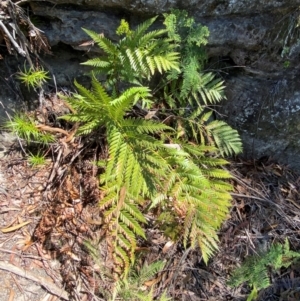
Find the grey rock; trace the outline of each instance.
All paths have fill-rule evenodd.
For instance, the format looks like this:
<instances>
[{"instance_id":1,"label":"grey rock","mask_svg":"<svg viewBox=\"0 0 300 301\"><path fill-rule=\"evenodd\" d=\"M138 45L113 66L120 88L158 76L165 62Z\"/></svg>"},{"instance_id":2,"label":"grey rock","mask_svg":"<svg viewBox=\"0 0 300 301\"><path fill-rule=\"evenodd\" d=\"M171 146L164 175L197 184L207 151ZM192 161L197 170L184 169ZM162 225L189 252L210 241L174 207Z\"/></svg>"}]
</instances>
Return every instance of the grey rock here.
<instances>
[{"instance_id":1,"label":"grey rock","mask_svg":"<svg viewBox=\"0 0 300 301\"><path fill-rule=\"evenodd\" d=\"M300 88L299 81L294 79L300 77L300 72L294 77L283 76L276 79L271 79L251 78L245 75L228 79L227 84L227 93L228 99L224 104L221 111L226 116L229 123L235 128L239 130L244 142L244 155L251 157L271 156L273 158L300 170Z\"/></svg>"},{"instance_id":2,"label":"grey rock","mask_svg":"<svg viewBox=\"0 0 300 301\"><path fill-rule=\"evenodd\" d=\"M54 5L70 4L85 8L90 8L98 10L109 9L117 9L125 11L129 11L138 14L144 13L149 14L157 14L166 12L173 8L182 8L187 9L205 16L210 15L208 16L217 15L252 14L271 11L272 10L284 8L295 7L300 4L300 0L48 0Z\"/></svg>"},{"instance_id":3,"label":"grey rock","mask_svg":"<svg viewBox=\"0 0 300 301\"><path fill-rule=\"evenodd\" d=\"M17 137L12 133L8 132L0 132L0 159L4 158L7 154L8 154L9 150L13 144L17 141ZM0 176L0 181L1 179L1 174Z\"/></svg>"}]
</instances>

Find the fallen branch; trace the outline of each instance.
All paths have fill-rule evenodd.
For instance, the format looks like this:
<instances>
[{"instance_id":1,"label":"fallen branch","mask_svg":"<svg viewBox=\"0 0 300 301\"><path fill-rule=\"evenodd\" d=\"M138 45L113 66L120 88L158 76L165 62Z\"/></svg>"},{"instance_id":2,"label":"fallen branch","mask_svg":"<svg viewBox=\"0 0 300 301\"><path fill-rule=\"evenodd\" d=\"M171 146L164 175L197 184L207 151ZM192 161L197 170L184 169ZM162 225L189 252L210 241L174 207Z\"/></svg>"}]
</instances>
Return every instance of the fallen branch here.
<instances>
[{"instance_id":1,"label":"fallen branch","mask_svg":"<svg viewBox=\"0 0 300 301\"><path fill-rule=\"evenodd\" d=\"M22 277L33 281L39 284L44 288L51 294L68 301L69 300L68 293L64 290L58 287L54 284L45 279L44 277L36 276L32 274L28 271L26 271L15 266L9 263L2 261L0 261L0 269L10 272Z\"/></svg>"},{"instance_id":2,"label":"fallen branch","mask_svg":"<svg viewBox=\"0 0 300 301\"><path fill-rule=\"evenodd\" d=\"M26 52L18 45L14 38L13 38L8 30L2 21L0 19L0 26L3 30L4 32L7 36L16 49L19 54L25 57L26 56Z\"/></svg>"},{"instance_id":3,"label":"fallen branch","mask_svg":"<svg viewBox=\"0 0 300 301\"><path fill-rule=\"evenodd\" d=\"M39 130L44 131L55 133L61 133L67 136L69 136L69 132L67 132L67 131L60 128L57 128L45 125L38 125L36 126Z\"/></svg>"}]
</instances>

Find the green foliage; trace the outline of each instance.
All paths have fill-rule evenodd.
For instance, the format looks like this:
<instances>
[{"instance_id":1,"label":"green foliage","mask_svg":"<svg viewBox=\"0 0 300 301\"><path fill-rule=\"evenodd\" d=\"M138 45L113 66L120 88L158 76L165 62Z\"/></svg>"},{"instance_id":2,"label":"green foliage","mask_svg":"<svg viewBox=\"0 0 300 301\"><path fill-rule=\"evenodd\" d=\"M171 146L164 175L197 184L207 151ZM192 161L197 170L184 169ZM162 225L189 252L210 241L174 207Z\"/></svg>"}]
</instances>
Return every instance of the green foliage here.
<instances>
[{"instance_id":1,"label":"green foliage","mask_svg":"<svg viewBox=\"0 0 300 301\"><path fill-rule=\"evenodd\" d=\"M78 135L85 135L101 129L106 132L108 155L99 164L104 170L100 177L100 187L105 196L100 200L100 207L103 213L107 241L114 260L114 272L118 275L128 275L131 265L134 261L138 237L145 238L144 226L146 222L144 212L155 208L155 212L165 212L158 219L165 233L174 239L182 239L185 246L200 246L205 263L217 249L218 236L216 232L227 216L231 198L229 191L233 188L227 181L230 177L229 172L223 168L228 162L219 156L232 155L241 152L241 142L237 132L224 122L211 120L212 112L205 110L207 105L218 103L223 96L224 85L210 73L206 74L202 71L205 58L202 46L207 42L208 28L195 24L194 20L177 11L170 15L165 16L167 29L148 31L156 18L149 19L133 31L123 19L116 33L121 36L120 41L115 43L89 30L85 30L105 53L103 57L87 61L85 64L94 67L95 73L103 73L107 75L106 87L111 91L110 95L92 74L92 88L89 90L75 82L78 93L65 99L73 109L71 114L64 116L66 120L79 123ZM172 110L172 122L167 123L142 118L130 113L134 107L142 105L142 109L163 106ZM157 78L162 85L161 89L152 90L151 87ZM150 87L143 87L141 83L147 83Z\"/></svg>"},{"instance_id":2,"label":"green foliage","mask_svg":"<svg viewBox=\"0 0 300 301\"><path fill-rule=\"evenodd\" d=\"M26 66L24 66L24 71L22 71L18 72L17 78L23 82L27 87L29 89L30 87L34 89L41 87L48 79L50 79L47 74L49 73L45 71L44 72L43 68L35 70L32 68L26 69Z\"/></svg>"},{"instance_id":3,"label":"green foliage","mask_svg":"<svg viewBox=\"0 0 300 301\"><path fill-rule=\"evenodd\" d=\"M168 168L167 162L157 153L159 149L164 149L163 143L153 138L151 134L158 134L162 131L169 130L168 126L148 120L124 118L126 111L132 107L138 96L148 97L149 92L145 87L131 88L125 91L120 97L113 99L107 94L99 82L93 77L92 84L92 91L87 90L76 82L76 86L81 95L66 100L78 113L63 117L68 120L85 122L79 129L79 133L88 133L98 127L105 126L107 134L107 139L109 150L109 157L106 162L106 171L101 176L102 189L106 192L106 196L100 203L101 208L106 209L105 216L105 221L113 239L116 263L127 271L134 256L137 235L144 237L144 231L141 224L147 222L138 206L141 202L141 197L153 195L158 184L160 173Z\"/></svg>"},{"instance_id":4,"label":"green foliage","mask_svg":"<svg viewBox=\"0 0 300 301\"><path fill-rule=\"evenodd\" d=\"M166 176L163 183L165 188L152 200L151 208L157 205L164 209L164 214L168 214L177 216L177 225L173 229L178 233L182 233L184 246L190 245L194 248L200 246L204 261L207 263L209 259L217 248L217 243L218 239L216 231L227 217L231 197L228 191L233 188L223 180L230 178L230 174L219 167L226 164L226 160L210 157L206 155L209 150L212 154L215 149L204 145L199 146L194 144L181 142L180 147L183 149L174 152L174 156L169 158L169 163L173 168Z\"/></svg>"},{"instance_id":5,"label":"green foliage","mask_svg":"<svg viewBox=\"0 0 300 301\"><path fill-rule=\"evenodd\" d=\"M118 92L117 82L124 82L140 84L142 79L149 79L157 71L161 73L168 70L174 69L179 71L178 53L174 51L174 47L165 36L167 30L155 30L148 32L149 27L155 22L156 17L143 23L134 30L130 30L129 25L126 21L122 20L117 32L119 35L126 34L118 43L113 43L105 37L100 36L91 30L83 29L105 53L104 57L89 60L82 64L92 66L95 73L99 73L107 75L107 86L115 88Z\"/></svg>"},{"instance_id":6,"label":"green foliage","mask_svg":"<svg viewBox=\"0 0 300 301\"><path fill-rule=\"evenodd\" d=\"M30 154L27 159L28 163L32 166L35 167L42 165L44 165L46 162L45 156L39 152L36 154L30 153Z\"/></svg>"},{"instance_id":7,"label":"green foliage","mask_svg":"<svg viewBox=\"0 0 300 301\"><path fill-rule=\"evenodd\" d=\"M195 23L194 19L189 17L185 11L174 10L169 14L165 14L165 23L170 38L176 46L176 50L180 52L180 72L173 70L169 71L165 80L162 80L163 96L168 108L174 111L175 127L177 131L177 137L181 137L189 140L191 139L198 143L203 143L214 146L222 156L228 156L240 153L242 149L242 144L238 132L222 121L217 120L213 120L212 111L209 106L214 105L221 101L224 97L224 85L222 80L216 78L211 72L207 73L203 72L204 65L206 58L204 47L207 43L209 32L207 27Z\"/></svg>"},{"instance_id":8,"label":"green foliage","mask_svg":"<svg viewBox=\"0 0 300 301\"><path fill-rule=\"evenodd\" d=\"M231 128L226 122L218 120L213 120L212 115L214 111L208 111L201 107L200 107L189 114L185 113L178 112L178 115L173 117L176 122L174 126L176 130L177 134L177 138L183 138L187 140L192 140L199 144L204 144L209 145L215 147L215 151L219 153L222 156L229 156L240 153L242 149L242 143L239 135L237 131Z\"/></svg>"},{"instance_id":9,"label":"green foliage","mask_svg":"<svg viewBox=\"0 0 300 301\"><path fill-rule=\"evenodd\" d=\"M151 282L156 276L159 273L164 269L165 262L161 261L156 261L148 265L145 263L142 267L138 266L137 261L129 271L128 276L124 279L120 279L116 282L112 291L105 290L101 291L106 300L115 301L113 300L132 301L147 301L145 300L154 301L153 292L153 286ZM99 278L107 283L112 281L112 276L104 265L103 261L100 254L98 246L94 246L92 242L86 241L83 243L97 265L97 274ZM155 299L161 301L170 301L171 299L167 297L165 291L160 297Z\"/></svg>"},{"instance_id":10,"label":"green foliage","mask_svg":"<svg viewBox=\"0 0 300 301\"><path fill-rule=\"evenodd\" d=\"M39 130L36 125L32 118L25 114L15 114L13 118L9 121L6 124L6 128L14 133L22 139L26 140L27 143L35 142L43 144L47 144L53 141L54 141L54 136L48 133L45 133Z\"/></svg>"},{"instance_id":11,"label":"green foliage","mask_svg":"<svg viewBox=\"0 0 300 301\"><path fill-rule=\"evenodd\" d=\"M247 301L255 300L256 297L259 290L266 288L270 285L270 281L269 274L270 270L276 271L283 267L288 268L296 259L300 258L300 252L295 252L290 250L288 241L286 238L285 244L273 244L269 250L265 252L261 252L260 254L248 257L242 265L234 271L228 283L231 287L236 287L245 282L248 282L252 289L250 294L247 299Z\"/></svg>"},{"instance_id":12,"label":"green foliage","mask_svg":"<svg viewBox=\"0 0 300 301\"><path fill-rule=\"evenodd\" d=\"M152 280L156 274L162 271L166 263L162 261L157 261L150 264L149 265L145 264L141 267L139 271L132 268L128 276L125 280L119 280L116 287L112 301L119 299L125 301L154 301L153 291L152 287L149 292L144 285L147 281ZM155 300L164 301L170 301L171 299L167 297L166 293L164 292L159 299Z\"/></svg>"},{"instance_id":13,"label":"green foliage","mask_svg":"<svg viewBox=\"0 0 300 301\"><path fill-rule=\"evenodd\" d=\"M197 106L205 104L212 104L220 101L223 97L224 86L222 81L215 79L213 73L203 73L204 64L206 60L206 54L203 46L207 44L207 39L209 35L208 27L196 24L193 18L189 18L185 11L173 10L170 14L165 14L165 24L169 38L173 41L175 48L180 54L180 71L175 70L168 73L167 79L171 83L167 85L163 84L164 88L168 88L168 102L171 98L173 103L177 105L186 105L187 102L193 106L197 103Z\"/></svg>"},{"instance_id":14,"label":"green foliage","mask_svg":"<svg viewBox=\"0 0 300 301\"><path fill-rule=\"evenodd\" d=\"M283 64L284 68L289 68L291 63L290 62L289 60L285 60Z\"/></svg>"},{"instance_id":15,"label":"green foliage","mask_svg":"<svg viewBox=\"0 0 300 301\"><path fill-rule=\"evenodd\" d=\"M129 271L130 264L134 258L134 253L137 243L137 236L145 236L142 224L146 222L139 206L162 206L172 199L187 209L186 215L183 226L185 244L200 245L205 262L217 248L217 236L216 231L226 217L230 203L230 186L222 180L230 178L230 174L217 166L227 164L225 160L207 156L206 152L213 152L217 149L212 147L194 145L183 141L178 141L181 150L174 149L159 138L165 136L172 136L172 129L163 123L137 118L126 118L126 113L136 101L137 96L149 98L148 91L145 87L129 88L119 97L114 99L107 94L99 82L94 77L92 81L92 88L90 92L76 82L76 86L80 94L66 99L76 112L63 117L73 122L83 122L78 133L89 133L97 128L102 127L106 129L109 156L104 164L106 170L101 176L101 184L106 196L100 201L100 206L104 211L105 221L110 234L115 263L121 269L115 268L118 273Z\"/></svg>"},{"instance_id":16,"label":"green foliage","mask_svg":"<svg viewBox=\"0 0 300 301\"><path fill-rule=\"evenodd\" d=\"M132 35L132 31L130 29L128 22L126 20L122 19L120 25L117 29L116 32L119 36L124 35L128 36L131 35Z\"/></svg>"},{"instance_id":17,"label":"green foliage","mask_svg":"<svg viewBox=\"0 0 300 301\"><path fill-rule=\"evenodd\" d=\"M218 120L214 120L206 124L205 129L204 127L203 133L211 143L213 145L216 147L222 156L228 156L240 153L242 148L242 143L239 135L237 131L231 128L226 122ZM207 116L209 118L212 112L209 113L203 116L202 120L207 120Z\"/></svg>"}]
</instances>

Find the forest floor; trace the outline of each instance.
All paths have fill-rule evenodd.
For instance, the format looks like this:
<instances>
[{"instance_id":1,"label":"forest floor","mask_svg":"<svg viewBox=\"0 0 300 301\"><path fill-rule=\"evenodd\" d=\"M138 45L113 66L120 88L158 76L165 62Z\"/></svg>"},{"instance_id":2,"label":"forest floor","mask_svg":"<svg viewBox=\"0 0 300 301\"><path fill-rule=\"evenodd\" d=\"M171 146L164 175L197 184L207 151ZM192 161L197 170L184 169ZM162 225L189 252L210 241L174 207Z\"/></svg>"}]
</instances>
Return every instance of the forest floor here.
<instances>
[{"instance_id":1,"label":"forest floor","mask_svg":"<svg viewBox=\"0 0 300 301\"><path fill-rule=\"evenodd\" d=\"M102 271L111 266L103 236L102 224L98 207L99 193L97 178L97 171L92 163L96 158L96 149L91 145L81 150L81 141L66 145L63 141L60 145L50 146L48 163L40 167L33 167L26 161L17 139L9 139L2 134L2 140L8 140L2 151L0 159L0 276L2 280L0 284L0 300L18 301L93 300L105 300L105 292L111 288L111 283ZM166 263L164 270L151 280L143 284L146 289L153 285L155 296L165 290L173 300L209 301L226 300L242 301L246 300L251 288L245 284L233 289L226 284L234 268L241 264L247 256L257 253L275 243L283 243L288 238L292 250L300 251L300 175L285 166L280 165L268 158L264 158L255 161L238 159L231 162L229 168L233 176L232 182L235 188L229 217L219 232L219 250L206 266L199 250L184 249L182 245L171 241L151 221L150 215L146 241L140 241L137 263L141 265L163 259ZM290 267L270 274L271 286L260 292L257 301L300 301L300 264L295 264ZM84 187L84 193L80 190Z\"/></svg>"}]
</instances>

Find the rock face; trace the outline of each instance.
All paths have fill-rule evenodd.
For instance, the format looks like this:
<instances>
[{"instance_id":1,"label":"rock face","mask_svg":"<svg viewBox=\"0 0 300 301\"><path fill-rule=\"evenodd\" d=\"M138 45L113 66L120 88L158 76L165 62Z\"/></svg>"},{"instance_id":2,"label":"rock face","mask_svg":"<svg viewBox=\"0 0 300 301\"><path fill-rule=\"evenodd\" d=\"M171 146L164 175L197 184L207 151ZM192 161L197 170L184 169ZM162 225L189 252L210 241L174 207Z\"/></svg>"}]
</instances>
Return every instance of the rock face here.
<instances>
[{"instance_id":1,"label":"rock face","mask_svg":"<svg viewBox=\"0 0 300 301\"><path fill-rule=\"evenodd\" d=\"M79 46L90 39L80 28L87 28L103 34L112 39L116 39L115 32L121 18L126 18L133 26L148 17L168 11L172 8L186 9L193 15L196 21L208 26L210 33L208 49L210 60L209 68L216 70L227 82L227 99L222 110L230 124L239 130L244 140L245 154L256 157L266 155L270 155L300 170L300 118L300 72L299 68L300 38L299 22L300 18L300 0L139 0L50 0L48 1L29 1L33 14L40 18L39 28L43 30L48 38L53 50L53 56L43 58L53 69L59 85L67 85L77 76L84 73L78 63L86 60L95 48Z\"/></svg>"},{"instance_id":2,"label":"rock face","mask_svg":"<svg viewBox=\"0 0 300 301\"><path fill-rule=\"evenodd\" d=\"M239 130L244 142L244 152L247 157L255 157L267 155L272 157L299 170L300 168L300 144L299 140L300 132L300 94L299 71L293 75L288 71L277 78L267 78L259 77L249 78L248 74L229 78L227 82L227 95L228 99L221 111L226 115L229 122L233 127Z\"/></svg>"}]
</instances>

